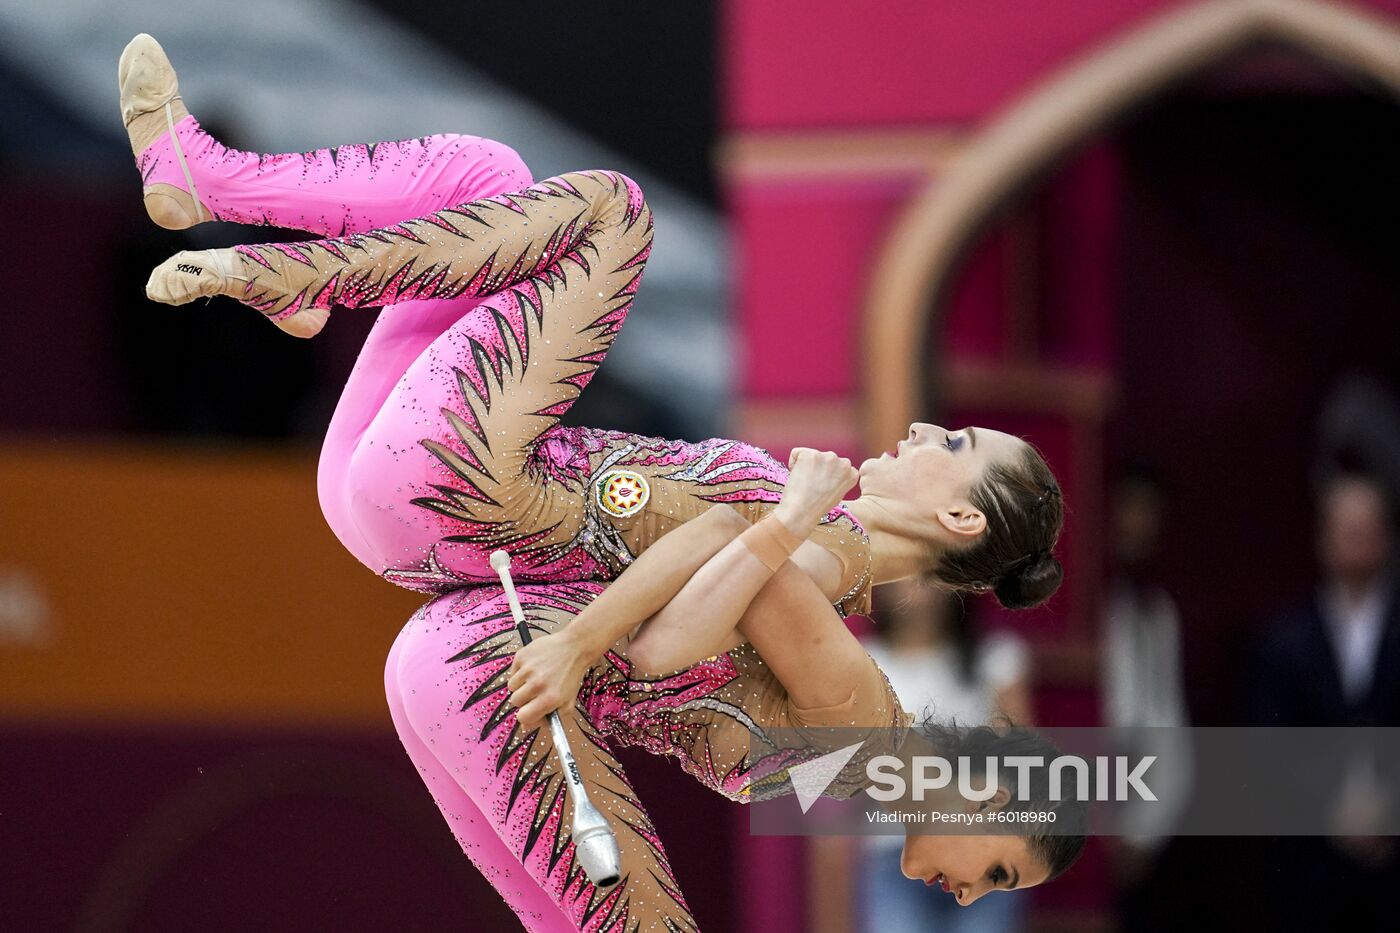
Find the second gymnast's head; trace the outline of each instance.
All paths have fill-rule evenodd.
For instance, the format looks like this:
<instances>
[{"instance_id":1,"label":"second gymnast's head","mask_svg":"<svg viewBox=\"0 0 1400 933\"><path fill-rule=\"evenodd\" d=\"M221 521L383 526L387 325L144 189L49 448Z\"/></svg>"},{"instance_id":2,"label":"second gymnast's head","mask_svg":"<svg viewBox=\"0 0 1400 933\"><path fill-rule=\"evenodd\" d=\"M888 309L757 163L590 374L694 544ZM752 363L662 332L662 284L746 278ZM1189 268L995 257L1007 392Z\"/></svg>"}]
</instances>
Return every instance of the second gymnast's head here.
<instances>
[{"instance_id":1,"label":"second gymnast's head","mask_svg":"<svg viewBox=\"0 0 1400 933\"><path fill-rule=\"evenodd\" d=\"M903 526L888 529L926 544L926 566L918 569L957 589L992 593L1009 609L1029 608L1045 602L1059 588L1064 570L1052 551L1062 529L1064 510L1059 486L1041 454L1025 440L1003 432L971 427L951 431L934 424L916 423L894 449L860 465L861 499L882 501L882 511Z\"/></svg>"}]
</instances>

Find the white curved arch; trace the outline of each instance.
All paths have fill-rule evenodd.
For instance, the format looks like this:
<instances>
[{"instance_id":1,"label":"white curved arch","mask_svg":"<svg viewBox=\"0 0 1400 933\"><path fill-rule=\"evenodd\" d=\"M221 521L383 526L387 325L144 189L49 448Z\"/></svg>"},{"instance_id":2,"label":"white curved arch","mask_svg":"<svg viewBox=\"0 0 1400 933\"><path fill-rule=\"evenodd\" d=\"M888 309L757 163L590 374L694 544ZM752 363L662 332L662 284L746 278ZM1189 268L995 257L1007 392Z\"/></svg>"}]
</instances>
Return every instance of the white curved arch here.
<instances>
[{"instance_id":1,"label":"white curved arch","mask_svg":"<svg viewBox=\"0 0 1400 933\"><path fill-rule=\"evenodd\" d=\"M1391 21L1353 7L1310 0L1213 0L1176 11L1138 28L1077 61L1011 107L970 140L944 175L931 181L905 208L880 249L863 304L864 444L871 451L906 433L907 425L921 415L925 337L961 252L1005 198L1054 159L1141 100L1259 40L1275 40L1320 59L1339 63L1370 75L1400 94L1400 29Z\"/></svg>"}]
</instances>

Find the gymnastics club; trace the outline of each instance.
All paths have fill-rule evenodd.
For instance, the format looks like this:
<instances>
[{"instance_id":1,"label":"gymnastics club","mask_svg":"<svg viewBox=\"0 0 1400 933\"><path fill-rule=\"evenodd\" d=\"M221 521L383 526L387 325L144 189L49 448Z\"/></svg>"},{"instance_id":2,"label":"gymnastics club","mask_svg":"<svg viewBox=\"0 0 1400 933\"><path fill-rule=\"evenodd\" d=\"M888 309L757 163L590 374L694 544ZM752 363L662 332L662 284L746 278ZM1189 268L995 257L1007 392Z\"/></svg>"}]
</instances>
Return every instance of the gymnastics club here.
<instances>
[{"instance_id":1,"label":"gymnastics club","mask_svg":"<svg viewBox=\"0 0 1400 933\"><path fill-rule=\"evenodd\" d=\"M562 763L567 788L573 799L574 811L571 837L575 845L578 858L589 880L600 889L610 887L620 881L620 852L616 838L606 819L589 798L560 717L557 711L548 716L554 747ZM532 640L510 573L511 556L503 550L495 550L490 557L490 563L499 574L521 642L528 645Z\"/></svg>"}]
</instances>

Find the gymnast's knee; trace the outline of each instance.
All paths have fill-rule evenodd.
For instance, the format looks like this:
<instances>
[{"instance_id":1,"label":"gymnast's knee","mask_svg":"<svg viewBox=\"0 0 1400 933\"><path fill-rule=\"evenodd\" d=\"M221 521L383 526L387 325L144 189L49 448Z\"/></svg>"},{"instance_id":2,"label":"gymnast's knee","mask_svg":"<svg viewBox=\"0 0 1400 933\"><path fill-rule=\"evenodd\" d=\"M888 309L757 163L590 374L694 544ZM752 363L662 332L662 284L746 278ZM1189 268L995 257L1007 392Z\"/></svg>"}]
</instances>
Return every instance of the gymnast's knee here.
<instances>
[{"instance_id":1,"label":"gymnast's knee","mask_svg":"<svg viewBox=\"0 0 1400 933\"><path fill-rule=\"evenodd\" d=\"M533 182L532 174L516 150L504 143L484 137L478 137L476 147L486 169L500 177L502 190L509 192L522 190L530 186Z\"/></svg>"},{"instance_id":2,"label":"gymnast's knee","mask_svg":"<svg viewBox=\"0 0 1400 933\"><path fill-rule=\"evenodd\" d=\"M590 214L595 222L605 227L629 230L634 227L638 219L649 213L649 206L639 185L627 175L612 170L593 170L580 172L572 172L558 178L583 194L590 203ZM649 229L649 223L640 229Z\"/></svg>"}]
</instances>

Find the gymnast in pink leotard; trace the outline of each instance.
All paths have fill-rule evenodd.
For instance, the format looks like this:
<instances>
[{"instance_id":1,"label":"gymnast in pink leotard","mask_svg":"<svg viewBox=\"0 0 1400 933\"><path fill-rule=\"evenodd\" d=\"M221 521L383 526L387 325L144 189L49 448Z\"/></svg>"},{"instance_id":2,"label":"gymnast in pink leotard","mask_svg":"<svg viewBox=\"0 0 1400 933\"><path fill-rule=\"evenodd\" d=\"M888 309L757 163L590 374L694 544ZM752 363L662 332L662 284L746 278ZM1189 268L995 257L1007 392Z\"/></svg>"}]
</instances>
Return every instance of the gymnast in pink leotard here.
<instances>
[{"instance_id":1,"label":"gymnast in pink leotard","mask_svg":"<svg viewBox=\"0 0 1400 933\"><path fill-rule=\"evenodd\" d=\"M1062 521L1058 487L1037 453L1021 440L994 431L915 425L898 453L862 464L860 500L838 501L857 473L834 455L807 450L792 474L764 451L726 438L689 443L558 424L623 326L651 249L652 213L636 184L614 172L574 172L534 184L515 152L493 141L453 134L271 157L229 150L202 132L177 97L174 73L154 39L142 36L129 45L120 68L123 108L152 218L170 228L225 218L307 229L326 239L179 254L153 272L147 294L174 305L212 294L233 296L297 336L314 336L335 308L381 307L335 413L322 453L318 482L323 512L340 541L369 568L400 585L437 595L401 631L385 669L390 708L399 735L465 850L531 929L691 929L695 926L650 823L608 745L633 744L678 758L691 775L737 801L777 787L798 750L754 762L748 752L772 732L845 726L869 730L869 755L896 744L909 723L883 676L838 619L868 609L871 583L931 571L947 584L995 592L1006 605L1035 605L1059 584L1060 566L1050 553ZM533 727L554 708L565 708L585 776L623 841L625 882L608 891L593 890L576 866L566 832L568 808L547 733ZM995 856L1031 882L1061 872L1078 852L1047 837L1009 837ZM499 547L510 551L530 622L546 635L521 651L486 556ZM906 849L906 874L953 876L958 850L946 836ZM967 903L1010 873L979 864L953 887ZM854 777L832 785L838 795L860 789Z\"/></svg>"}]
</instances>

